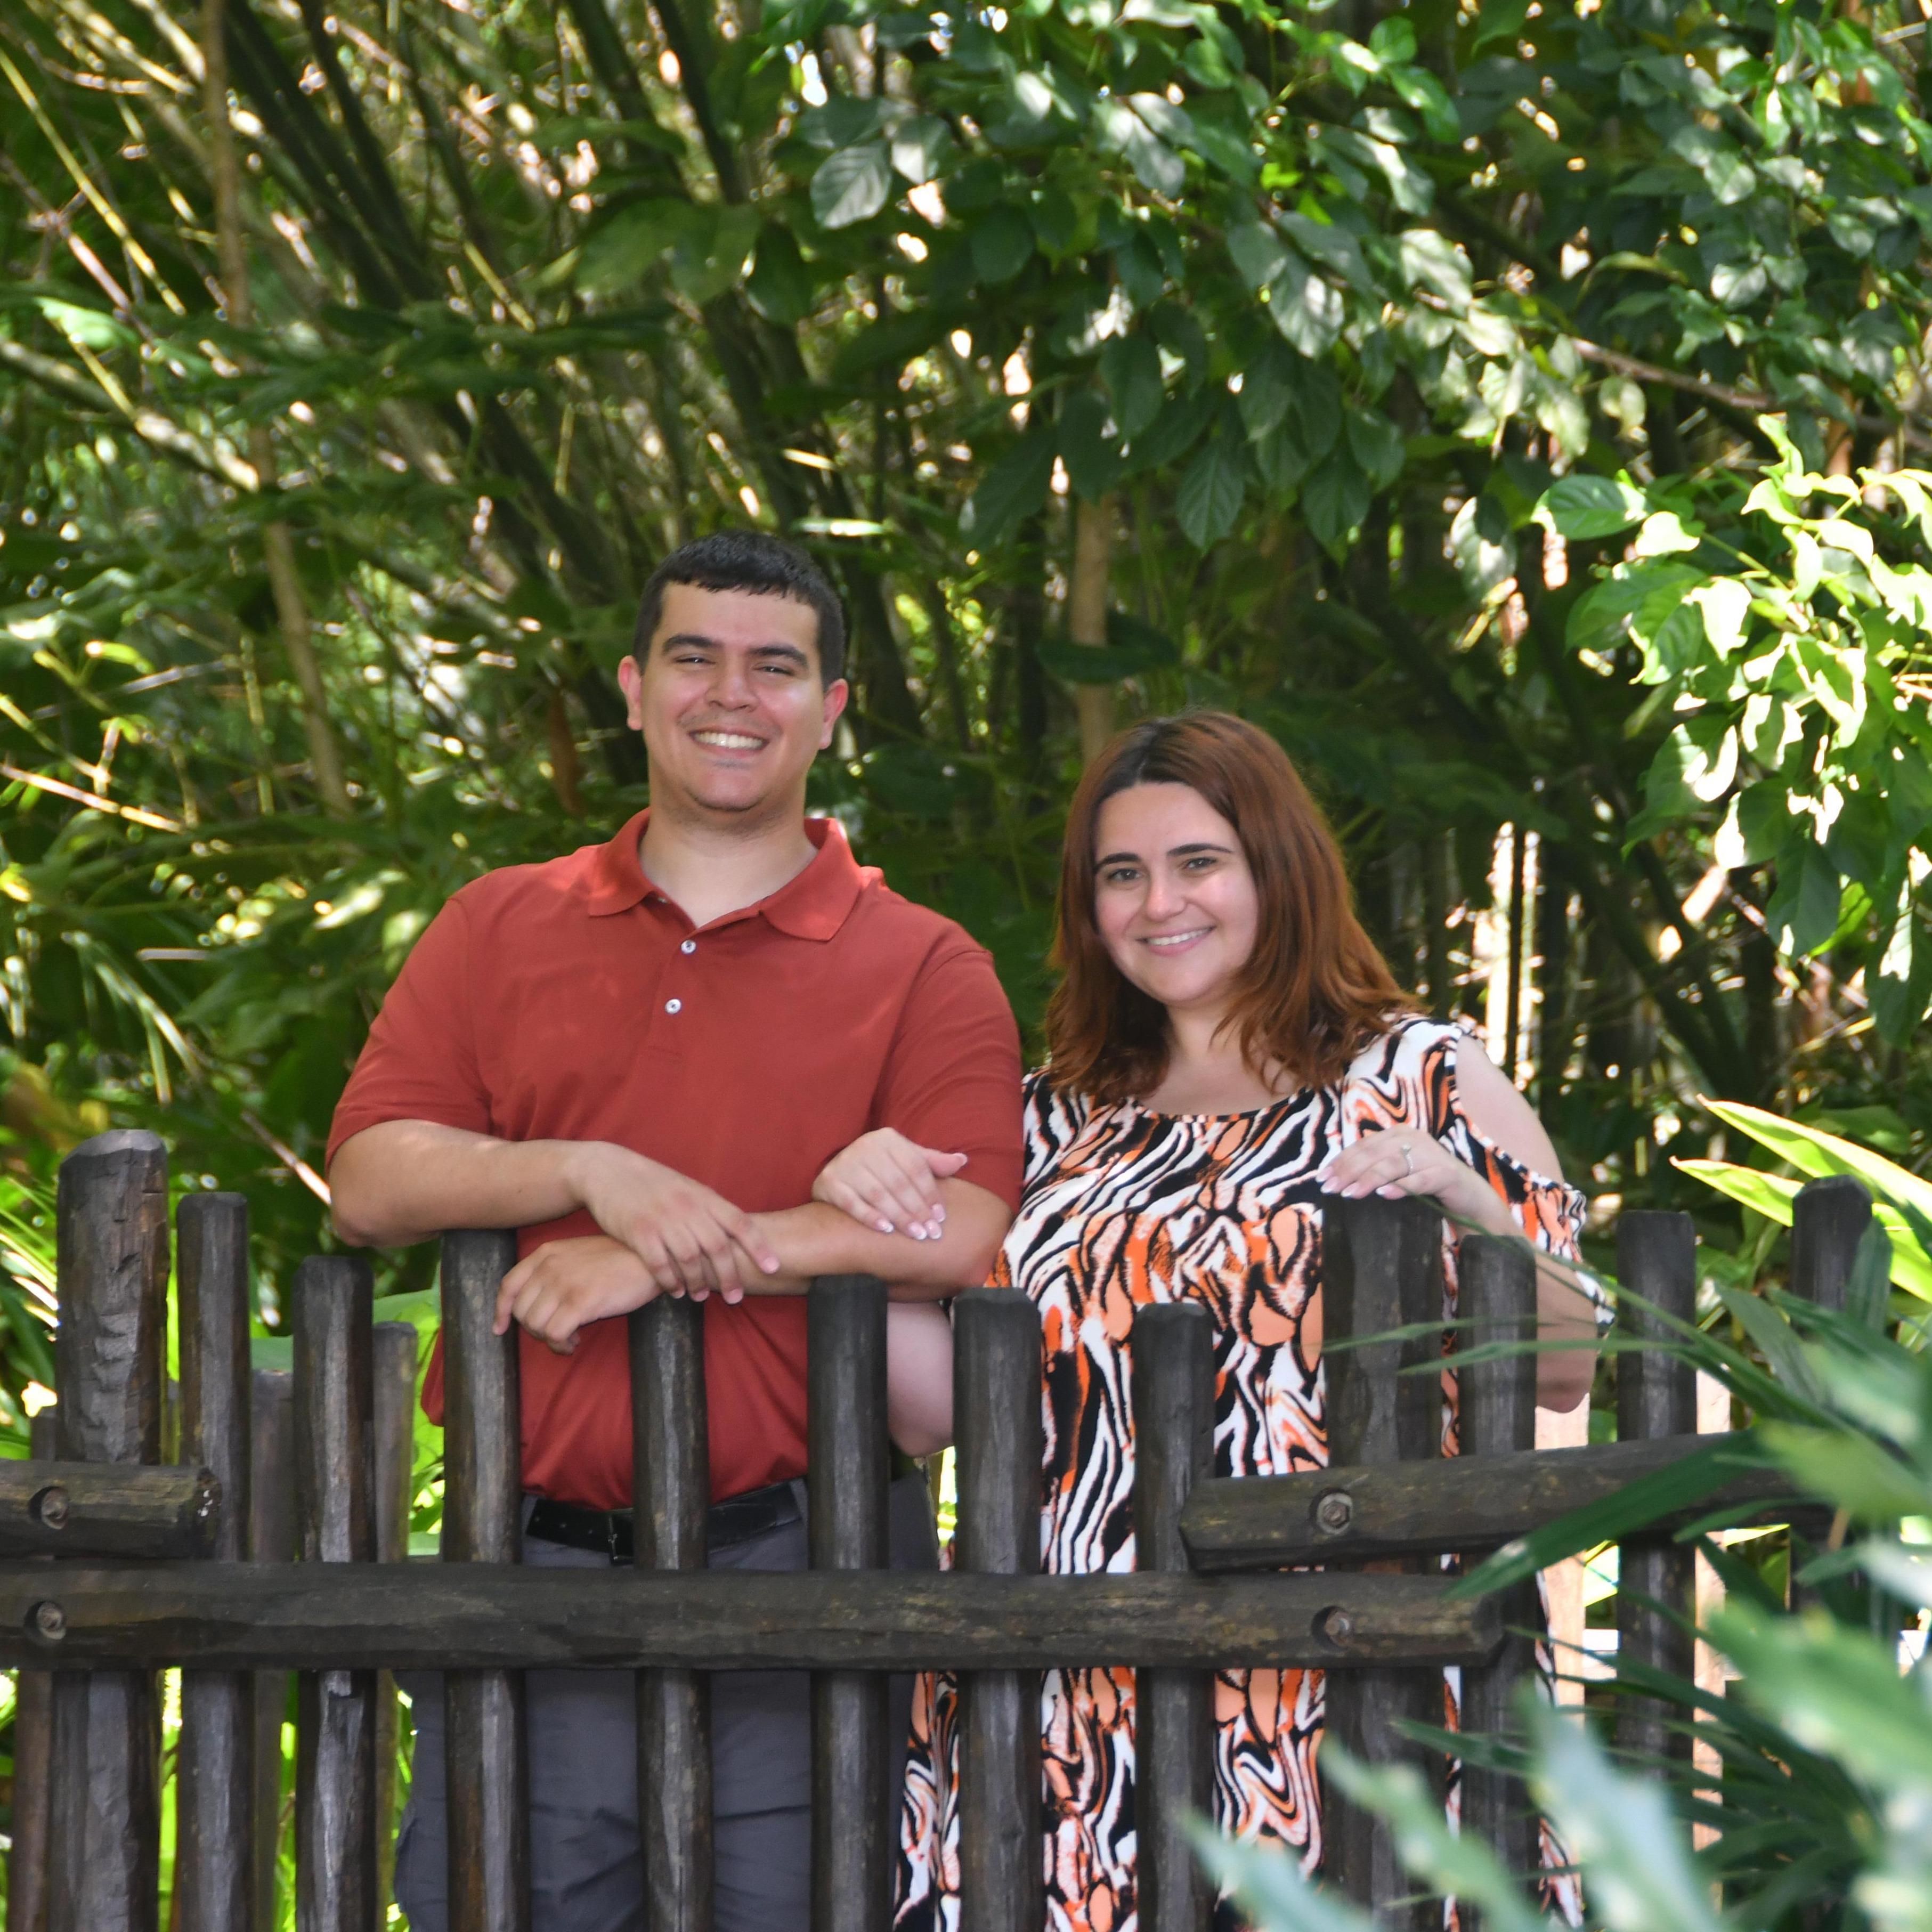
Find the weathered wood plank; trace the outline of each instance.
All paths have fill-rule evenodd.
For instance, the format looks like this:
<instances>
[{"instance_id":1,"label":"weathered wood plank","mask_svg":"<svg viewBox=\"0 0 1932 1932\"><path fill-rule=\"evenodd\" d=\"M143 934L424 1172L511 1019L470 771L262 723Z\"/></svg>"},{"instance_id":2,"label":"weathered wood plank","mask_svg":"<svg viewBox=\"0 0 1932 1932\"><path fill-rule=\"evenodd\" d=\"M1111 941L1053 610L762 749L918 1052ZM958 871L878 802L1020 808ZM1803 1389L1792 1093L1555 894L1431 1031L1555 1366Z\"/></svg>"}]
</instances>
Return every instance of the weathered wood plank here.
<instances>
[{"instance_id":1,"label":"weathered wood plank","mask_svg":"<svg viewBox=\"0 0 1932 1932\"><path fill-rule=\"evenodd\" d=\"M1193 1817L1211 1815L1214 1796L1213 1675L1206 1670L1142 1670L1136 1688L1136 1900L1142 1932L1207 1932L1214 1894L1186 1835ZM1133 1508L1137 1567L1142 1574L1186 1574L1189 1562L1178 1524L1192 1485L1212 1468L1214 1392L1213 1317L1201 1303L1178 1302L1137 1310L1132 1328L1131 1388L1135 1434Z\"/></svg>"},{"instance_id":2,"label":"weathered wood plank","mask_svg":"<svg viewBox=\"0 0 1932 1932\"><path fill-rule=\"evenodd\" d=\"M702 1305L687 1298L662 1297L628 1318L632 1410L634 1561L640 1570L701 1573L706 1567L710 1472ZM714 1864L710 1685L703 1676L686 1669L640 1670L635 1682L640 1846L644 1880L645 1923L656 1932L710 1932L713 1921Z\"/></svg>"},{"instance_id":3,"label":"weathered wood plank","mask_svg":"<svg viewBox=\"0 0 1932 1932\"><path fill-rule=\"evenodd\" d=\"M886 1432L886 1286L875 1277L855 1275L817 1278L808 1292L808 1554L814 1573L872 1572L874 1583L889 1562L888 1508L890 1460ZM893 1800L886 1678L846 1666L814 1670L811 1686L813 1774L812 1913L812 1932L885 1932L891 1918Z\"/></svg>"},{"instance_id":4,"label":"weathered wood plank","mask_svg":"<svg viewBox=\"0 0 1932 1932\"><path fill-rule=\"evenodd\" d=\"M212 1555L236 1562L245 1556L250 1488L249 1214L245 1197L233 1193L199 1193L184 1197L177 1213L182 1454L188 1462L206 1466L226 1502ZM253 1684L245 1672L185 1671L181 1682L175 1893L180 1932L250 1932L252 1921Z\"/></svg>"},{"instance_id":5,"label":"weathered wood plank","mask_svg":"<svg viewBox=\"0 0 1932 1932\"><path fill-rule=\"evenodd\" d=\"M14 1784L11 1841L8 1855L6 1932L46 1932L48 1886L48 1838L52 1679L44 1671L21 1671L16 1679L14 1726ZM33 1418L29 1427L29 1448L37 1460L52 1461L55 1447L55 1416L52 1409L44 1408Z\"/></svg>"},{"instance_id":6,"label":"weathered wood plank","mask_svg":"<svg viewBox=\"0 0 1932 1932\"><path fill-rule=\"evenodd\" d=\"M1442 1390L1436 1376L1400 1372L1430 1364L1441 1346L1425 1327L1442 1315L1442 1220L1431 1202L1323 1197L1322 1251L1328 1443L1336 1460L1370 1464L1427 1461L1439 1455ZM1439 1785L1447 1769L1442 1754L1411 1742L1404 1726L1441 1723L1443 1691L1440 1676L1412 1657L1394 1666L1328 1678L1324 1748L1338 1743L1357 1759L1378 1766L1408 1761ZM1424 1932L1431 1925L1431 1901L1418 1901L1396 1850L1396 1830L1387 1819L1350 1801L1330 1778L1321 1778L1324 1871L1331 1883L1385 1926ZM1368 1340L1404 1330L1406 1340Z\"/></svg>"},{"instance_id":7,"label":"weathered wood plank","mask_svg":"<svg viewBox=\"0 0 1932 1932\"><path fill-rule=\"evenodd\" d=\"M1619 1545L1618 1664L1639 1664L1688 1679L1694 1670L1694 1636L1684 1622L1694 1614L1694 1550L1653 1531ZM1696 1232L1689 1214L1634 1210L1621 1215L1617 1226L1618 1280L1630 1295L1618 1304L1618 1327L1638 1338L1660 1341L1674 1333L1666 1318L1684 1324L1694 1319L1696 1291ZM1618 1430L1620 1439L1631 1442L1691 1434L1696 1430L1695 1370L1671 1354L1647 1351L1619 1354L1616 1360ZM1618 1700L1616 1733L1618 1747L1636 1759L1690 1758L1692 1742L1678 1713L1661 1700L1627 1694Z\"/></svg>"},{"instance_id":8,"label":"weathered wood plank","mask_svg":"<svg viewBox=\"0 0 1932 1932\"><path fill-rule=\"evenodd\" d=\"M291 1562L295 1556L292 1377L288 1370L256 1369L250 1377L251 1484L248 1546L249 1560L256 1564ZM279 1857L283 1791L282 1731L290 1707L290 1677L282 1669L255 1672L252 1681L255 1778L252 1863L255 1932L265 1932L279 1924Z\"/></svg>"},{"instance_id":9,"label":"weathered wood plank","mask_svg":"<svg viewBox=\"0 0 1932 1932\"><path fill-rule=\"evenodd\" d=\"M1458 1255L1458 1315L1469 1326L1461 1331L1462 1345L1474 1350L1495 1343L1533 1341L1538 1330L1536 1264L1532 1252L1520 1241L1472 1234L1463 1238ZM1533 1451L1536 1431L1536 1356L1524 1352L1459 1364L1459 1456L1440 1465ZM1521 1729L1519 1702L1524 1686L1534 1680L1536 1637L1543 1624L1537 1580L1531 1578L1504 1594L1500 1606L1506 1635L1493 1660L1462 1672L1460 1724L1465 1732L1478 1735L1515 1734ZM1460 1783L1460 1829L1489 1846L1513 1872L1528 1874L1538 1861L1539 1822L1527 1786L1519 1777L1465 1760ZM1462 1932L1483 1932L1484 1916L1466 1900L1462 1906Z\"/></svg>"},{"instance_id":10,"label":"weathered wood plank","mask_svg":"<svg viewBox=\"0 0 1932 1932\"><path fill-rule=\"evenodd\" d=\"M62 1162L57 1190L57 1244L62 1318L55 1345L57 1388L56 1453L63 1461L154 1464L160 1460L169 1250L166 1151L158 1137L146 1131L114 1130L85 1142ZM53 1690L48 1922L51 1932L153 1932L158 1910L160 1713L152 1672L136 1668L58 1679Z\"/></svg>"},{"instance_id":11,"label":"weathered wood plank","mask_svg":"<svg viewBox=\"0 0 1932 1932\"><path fill-rule=\"evenodd\" d=\"M0 1462L0 1559L41 1555L111 1560L187 1558L215 1556L223 1518L222 1485L209 1470L197 1467L161 1467L38 1460Z\"/></svg>"},{"instance_id":12,"label":"weathered wood plank","mask_svg":"<svg viewBox=\"0 0 1932 1932\"><path fill-rule=\"evenodd\" d=\"M443 1563L518 1564L521 1552L520 1433L518 1330L494 1333L495 1303L504 1276L517 1261L517 1237L508 1230L447 1232L441 1246L440 1286L445 1355L445 1503L441 1550ZM524 1932L529 1924L529 1813L525 1743L525 1682L520 1670L452 1671L445 1678L448 1922L466 1932Z\"/></svg>"},{"instance_id":13,"label":"weathered wood plank","mask_svg":"<svg viewBox=\"0 0 1932 1932\"><path fill-rule=\"evenodd\" d=\"M310 1258L298 1270L294 1299L294 1406L298 1539L302 1561L292 1568L298 1585L313 1591L318 1578L370 1563L376 1552L373 1474L372 1283L367 1262L345 1257ZM374 1818L375 1669L331 1656L299 1682L296 1796L296 1921L300 1932L366 1932L374 1922L377 1889ZM277 1571L278 1582L286 1588L290 1571Z\"/></svg>"},{"instance_id":14,"label":"weathered wood plank","mask_svg":"<svg viewBox=\"0 0 1932 1932\"><path fill-rule=\"evenodd\" d=\"M376 1559L380 1562L406 1561L413 1484L414 1414L418 1338L411 1322L386 1322L374 1324L373 1333L373 1414ZM377 1924L384 1924L392 1901L396 1832L396 1772L400 1718L399 1699L392 1674L380 1673L376 1693L374 1804L377 1850Z\"/></svg>"},{"instance_id":15,"label":"weathered wood plank","mask_svg":"<svg viewBox=\"0 0 1932 1932\"><path fill-rule=\"evenodd\" d=\"M1197 1572L1217 1574L1315 1562L1360 1562L1416 1554L1486 1552L1709 1445L1709 1438L1694 1435L1502 1455L1444 1458L1433 1462L1340 1467L1298 1476L1212 1480L1199 1486L1183 1515L1181 1530ZM1752 1521L1779 1521L1816 1510L1797 1498L1781 1472L1752 1470L1689 1509L1659 1520L1656 1533L1664 1536L1722 1509L1753 1509Z\"/></svg>"},{"instance_id":16,"label":"weathered wood plank","mask_svg":"<svg viewBox=\"0 0 1932 1932\"><path fill-rule=\"evenodd\" d=\"M1041 1324L1037 1307L1027 1296L1008 1289L978 1289L960 1295L954 1303L954 1399L958 1513L953 1556L963 1573L1031 1575L1039 1570L1042 1491ZM1003 1932L1041 1924L1044 1914L1040 1674L1036 1670L970 1672L961 1678L961 1907L962 1932Z\"/></svg>"},{"instance_id":17,"label":"weathered wood plank","mask_svg":"<svg viewBox=\"0 0 1932 1932\"><path fill-rule=\"evenodd\" d=\"M641 1669L1031 1670L1051 1665L1296 1667L1481 1661L1500 1631L1492 1606L1446 1602L1440 1578L1339 1573L1211 1579L1153 1574L1031 1577L912 1572L692 1573L532 1570L500 1565L233 1565L194 1563L111 1570L0 1564L0 1667L68 1669L184 1663L212 1668L396 1669L583 1667ZM37 1636L36 1606L54 1606L62 1636Z\"/></svg>"}]
</instances>

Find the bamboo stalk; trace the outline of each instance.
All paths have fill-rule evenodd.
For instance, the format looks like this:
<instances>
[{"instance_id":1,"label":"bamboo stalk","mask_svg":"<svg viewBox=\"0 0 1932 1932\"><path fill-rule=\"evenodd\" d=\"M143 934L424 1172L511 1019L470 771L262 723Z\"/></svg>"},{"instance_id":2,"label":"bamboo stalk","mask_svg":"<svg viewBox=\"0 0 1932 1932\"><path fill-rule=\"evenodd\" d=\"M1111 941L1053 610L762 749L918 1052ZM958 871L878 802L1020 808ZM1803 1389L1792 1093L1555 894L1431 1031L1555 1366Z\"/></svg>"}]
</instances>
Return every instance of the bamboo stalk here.
<instances>
[{"instance_id":1,"label":"bamboo stalk","mask_svg":"<svg viewBox=\"0 0 1932 1932\"><path fill-rule=\"evenodd\" d=\"M278 520L263 526L264 557L286 656L301 696L302 722L317 790L328 815L346 819L352 812L340 756L333 731L289 526ZM240 206L239 176L228 106L227 0L202 0L202 100L209 130L208 156L224 302L230 325L239 331L253 327L254 315ZM278 490L278 470L272 433L266 422L258 420L250 426L248 443L260 490L266 494Z\"/></svg>"}]
</instances>

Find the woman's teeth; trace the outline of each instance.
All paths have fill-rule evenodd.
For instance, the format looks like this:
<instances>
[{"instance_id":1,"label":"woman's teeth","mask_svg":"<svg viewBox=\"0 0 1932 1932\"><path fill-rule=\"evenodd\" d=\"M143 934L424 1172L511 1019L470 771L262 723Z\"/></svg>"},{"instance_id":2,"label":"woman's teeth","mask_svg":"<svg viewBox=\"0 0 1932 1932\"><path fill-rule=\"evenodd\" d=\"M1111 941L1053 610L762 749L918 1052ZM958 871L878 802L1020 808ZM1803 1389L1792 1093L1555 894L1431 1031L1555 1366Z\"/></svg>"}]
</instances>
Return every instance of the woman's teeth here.
<instances>
[{"instance_id":1,"label":"woman's teeth","mask_svg":"<svg viewBox=\"0 0 1932 1932\"><path fill-rule=\"evenodd\" d=\"M1206 936L1209 928L1202 928L1186 932L1150 938L1144 943L1154 948L1169 948L1180 946Z\"/></svg>"}]
</instances>

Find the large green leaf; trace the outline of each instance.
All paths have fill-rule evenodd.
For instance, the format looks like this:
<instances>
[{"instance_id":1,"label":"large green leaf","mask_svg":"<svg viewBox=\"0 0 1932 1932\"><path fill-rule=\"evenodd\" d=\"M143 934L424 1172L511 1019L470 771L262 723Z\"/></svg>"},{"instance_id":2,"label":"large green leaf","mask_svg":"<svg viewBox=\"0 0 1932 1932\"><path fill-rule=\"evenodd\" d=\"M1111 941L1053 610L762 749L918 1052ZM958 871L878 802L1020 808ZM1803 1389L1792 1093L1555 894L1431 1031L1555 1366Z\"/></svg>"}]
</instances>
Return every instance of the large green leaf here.
<instances>
[{"instance_id":1,"label":"large green leaf","mask_svg":"<svg viewBox=\"0 0 1932 1932\"><path fill-rule=\"evenodd\" d=\"M1795 1199L1804 1181L1726 1162L1680 1157L1672 1163L1688 1174L1781 1226L1792 1225ZM1898 1287L1932 1301L1932 1260L1903 1215L1887 1202L1874 1202L1874 1216L1891 1240L1890 1278Z\"/></svg>"},{"instance_id":2,"label":"large green leaf","mask_svg":"<svg viewBox=\"0 0 1932 1932\"><path fill-rule=\"evenodd\" d=\"M891 188L892 171L891 151L884 142L874 140L837 151L822 162L812 178L811 196L812 206L822 227L834 230L852 226L877 214L884 206Z\"/></svg>"},{"instance_id":3,"label":"large green leaf","mask_svg":"<svg viewBox=\"0 0 1932 1932\"><path fill-rule=\"evenodd\" d=\"M1622 480L1594 475L1582 474L1566 477L1553 484L1541 500L1540 506L1561 536L1572 540L1586 540L1612 536L1640 522L1646 512L1646 500L1643 493Z\"/></svg>"},{"instance_id":4,"label":"large green leaf","mask_svg":"<svg viewBox=\"0 0 1932 1932\"><path fill-rule=\"evenodd\" d=\"M1226 424L1199 450L1183 477L1177 501L1177 514L1182 528L1191 542L1204 550L1221 540L1232 530L1245 494L1248 473L1247 460L1243 441L1230 432Z\"/></svg>"},{"instance_id":5,"label":"large green leaf","mask_svg":"<svg viewBox=\"0 0 1932 1932\"><path fill-rule=\"evenodd\" d=\"M1038 508L1048 493L1057 446L1057 433L1052 424L1036 424L989 470L968 502L961 518L961 532L982 548L999 542L1022 519Z\"/></svg>"}]
</instances>

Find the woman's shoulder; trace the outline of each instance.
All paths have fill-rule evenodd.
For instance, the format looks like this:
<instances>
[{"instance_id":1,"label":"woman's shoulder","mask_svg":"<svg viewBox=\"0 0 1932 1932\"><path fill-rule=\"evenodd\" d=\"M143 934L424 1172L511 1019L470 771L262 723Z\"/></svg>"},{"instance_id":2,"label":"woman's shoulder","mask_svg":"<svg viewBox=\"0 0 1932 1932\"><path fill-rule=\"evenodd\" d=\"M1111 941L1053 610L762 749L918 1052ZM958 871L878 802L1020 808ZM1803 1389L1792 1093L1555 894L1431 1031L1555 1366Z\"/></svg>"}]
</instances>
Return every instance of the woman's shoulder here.
<instances>
[{"instance_id":1,"label":"woman's shoulder","mask_svg":"<svg viewBox=\"0 0 1932 1932\"><path fill-rule=\"evenodd\" d=\"M1089 1112L1089 1102L1077 1091L1054 1084L1050 1065L1043 1065L1024 1076L1022 1088L1022 1111L1026 1132L1030 1143L1037 1135L1060 1141L1077 1131Z\"/></svg>"},{"instance_id":2,"label":"woman's shoulder","mask_svg":"<svg viewBox=\"0 0 1932 1932\"><path fill-rule=\"evenodd\" d=\"M1346 1079L1426 1078L1443 1069L1452 1072L1458 1048L1472 1035L1466 1023L1409 1012L1399 1012L1388 1016L1382 1028L1360 1049L1349 1067Z\"/></svg>"}]
</instances>

